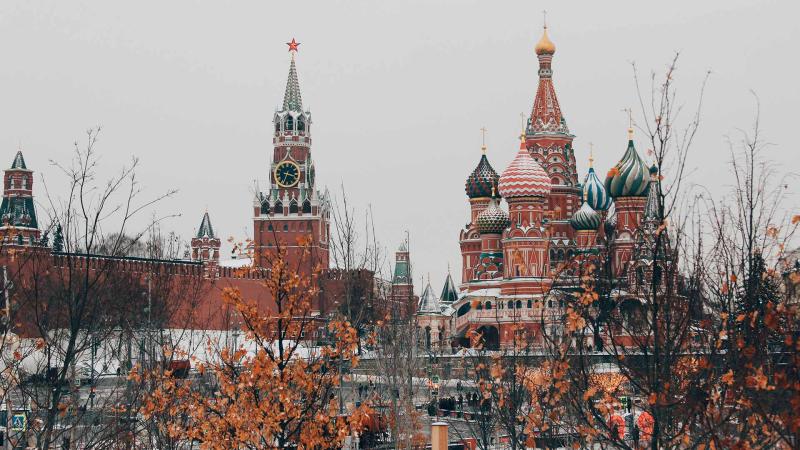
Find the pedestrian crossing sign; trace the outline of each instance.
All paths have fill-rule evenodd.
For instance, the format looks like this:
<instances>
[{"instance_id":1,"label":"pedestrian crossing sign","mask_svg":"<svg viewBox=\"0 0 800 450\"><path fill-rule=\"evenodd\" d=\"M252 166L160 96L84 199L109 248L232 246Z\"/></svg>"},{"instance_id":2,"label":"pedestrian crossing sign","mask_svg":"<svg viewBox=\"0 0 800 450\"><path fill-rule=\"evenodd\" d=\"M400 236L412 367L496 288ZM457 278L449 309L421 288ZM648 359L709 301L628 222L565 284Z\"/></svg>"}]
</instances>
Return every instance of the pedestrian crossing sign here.
<instances>
[{"instance_id":1,"label":"pedestrian crossing sign","mask_svg":"<svg viewBox=\"0 0 800 450\"><path fill-rule=\"evenodd\" d=\"M25 431L27 427L27 418L25 414L13 414L11 422L11 429L14 431Z\"/></svg>"}]
</instances>

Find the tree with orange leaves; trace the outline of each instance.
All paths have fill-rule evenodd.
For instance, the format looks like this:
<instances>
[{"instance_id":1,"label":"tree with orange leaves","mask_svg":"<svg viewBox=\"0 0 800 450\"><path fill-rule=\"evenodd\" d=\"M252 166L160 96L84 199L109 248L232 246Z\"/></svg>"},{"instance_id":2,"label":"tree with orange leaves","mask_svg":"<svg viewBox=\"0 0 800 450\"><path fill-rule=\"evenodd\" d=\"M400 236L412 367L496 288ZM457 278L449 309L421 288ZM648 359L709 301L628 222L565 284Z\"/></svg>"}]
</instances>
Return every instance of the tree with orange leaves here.
<instances>
[{"instance_id":1,"label":"tree with orange leaves","mask_svg":"<svg viewBox=\"0 0 800 450\"><path fill-rule=\"evenodd\" d=\"M272 301L268 307L243 297L237 289L224 289L224 302L234 308L241 318L246 340L235 348L208 346L209 359L195 363L200 376L186 380L172 378L169 370L139 373L136 377L158 379L157 388L144 399L144 416L162 415L167 418L163 426L165 432L177 439L199 442L202 449L309 448L340 448L345 437L360 426L362 415L368 412L363 408L349 411L349 415L339 415L334 393L339 383L338 367L345 363L356 366L357 337L355 329L345 320L330 320L325 325L328 340L319 346L300 338L315 332L319 323L312 315L312 304L318 293L316 285L319 268L314 268L310 274L299 265L310 264L309 240L301 238L298 243L304 252L297 267L288 265L283 247L268 256L268 266L259 274Z\"/></svg>"}]
</instances>

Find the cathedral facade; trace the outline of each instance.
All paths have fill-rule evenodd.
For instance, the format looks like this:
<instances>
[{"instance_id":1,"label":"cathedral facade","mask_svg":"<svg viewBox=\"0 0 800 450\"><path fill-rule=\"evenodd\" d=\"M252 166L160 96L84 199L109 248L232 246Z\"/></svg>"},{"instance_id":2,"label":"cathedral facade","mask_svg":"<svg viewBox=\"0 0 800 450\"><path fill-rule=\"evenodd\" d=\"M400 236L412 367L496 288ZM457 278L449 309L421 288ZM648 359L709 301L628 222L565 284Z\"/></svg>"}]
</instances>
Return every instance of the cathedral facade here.
<instances>
[{"instance_id":1,"label":"cathedral facade","mask_svg":"<svg viewBox=\"0 0 800 450\"><path fill-rule=\"evenodd\" d=\"M421 299L417 316L421 337L433 332L447 347L471 347L477 335L487 348L501 348L523 335L527 341L540 342L546 328L562 326L561 315L572 294L580 289L579 270L575 265L601 264L601 255L607 255L612 265L608 276L624 286L642 279L634 275L660 270L640 250L646 242L645 233L654 233L647 224L658 223L656 201L658 167L648 167L635 148L632 128L621 160L609 171L604 181L600 180L590 160L588 172L582 178L577 171L572 135L558 100L553 82L553 62L555 47L546 29L534 49L539 62L538 83L532 109L514 159L499 174L487 158L485 145L477 165L467 178L465 188L470 210L467 225L460 230L458 239L461 251L461 277L456 300L437 299L428 285Z\"/></svg>"}]
</instances>

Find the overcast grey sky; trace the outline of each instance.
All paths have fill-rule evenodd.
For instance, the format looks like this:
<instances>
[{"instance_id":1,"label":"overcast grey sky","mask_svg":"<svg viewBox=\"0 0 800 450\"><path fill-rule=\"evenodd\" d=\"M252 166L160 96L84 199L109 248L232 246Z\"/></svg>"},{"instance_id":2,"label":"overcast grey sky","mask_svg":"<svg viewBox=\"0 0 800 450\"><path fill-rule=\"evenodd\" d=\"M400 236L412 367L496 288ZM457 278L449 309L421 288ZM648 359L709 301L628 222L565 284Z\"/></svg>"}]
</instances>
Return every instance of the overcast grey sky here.
<instances>
[{"instance_id":1,"label":"overcast grey sky","mask_svg":"<svg viewBox=\"0 0 800 450\"><path fill-rule=\"evenodd\" d=\"M218 235L242 237L251 229L253 179L266 179L271 148L271 113L282 100L289 59L286 43L293 37L302 43L297 61L304 104L312 109L315 124L313 153L320 185L336 191L341 182L359 210L371 203L380 240L393 250L409 229L417 278L430 272L435 289L440 289L448 264L459 265L458 232L469 217L463 182L480 157L480 127L488 127L489 160L500 173L516 153L520 112L529 113L537 84L537 61L532 49L541 34L542 10L547 8L551 39L555 42L554 80L561 105L573 134L581 179L587 168L588 142L594 142L596 165L601 175L623 155L627 120L621 109L635 104L630 62L634 60L643 72L663 69L676 49L682 52L677 79L683 98L693 103L705 70L712 69L701 130L689 162L692 180L722 194L728 180L726 135L750 124L754 109L750 88L761 98L763 129L773 146L770 155L787 170L797 167L798 56L800 49L799 5L796 1L541 2L537 1L289 1L4 1L0 7L0 164L10 164L20 143L29 167L49 178L55 175L48 159L67 160L73 140L83 138L85 129L101 124L104 128L99 145L105 169L113 170L133 154L142 158L140 178L151 195L172 187L181 191L158 211L183 213L165 226L189 237L207 206Z\"/></svg>"}]
</instances>

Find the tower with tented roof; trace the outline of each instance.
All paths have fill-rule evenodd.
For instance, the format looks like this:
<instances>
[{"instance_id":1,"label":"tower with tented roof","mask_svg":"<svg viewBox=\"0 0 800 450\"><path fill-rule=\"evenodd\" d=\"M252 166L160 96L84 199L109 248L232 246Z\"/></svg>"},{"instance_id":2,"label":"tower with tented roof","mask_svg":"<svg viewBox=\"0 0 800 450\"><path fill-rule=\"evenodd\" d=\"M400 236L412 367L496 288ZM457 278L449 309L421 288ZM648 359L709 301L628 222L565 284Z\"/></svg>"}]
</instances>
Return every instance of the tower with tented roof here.
<instances>
[{"instance_id":1,"label":"tower with tented roof","mask_svg":"<svg viewBox=\"0 0 800 450\"><path fill-rule=\"evenodd\" d=\"M553 82L552 62L556 49L548 34L548 28L545 23L543 33L535 48L539 64L538 76L539 80L535 98L525 131L525 144L532 157L541 165L547 174L552 185L552 191L548 200L548 213L552 235L555 239L554 246L563 245L574 237L574 232L568 220L580 206L580 190L573 144L574 136L570 131L558 100Z\"/></svg>"},{"instance_id":2,"label":"tower with tented roof","mask_svg":"<svg viewBox=\"0 0 800 450\"><path fill-rule=\"evenodd\" d=\"M4 242L13 245L33 245L38 244L40 237L40 232L35 209L33 195L33 172L27 168L22 152L18 150L10 168L4 171L4 184L2 204L0 204L0 233Z\"/></svg>"},{"instance_id":3,"label":"tower with tented roof","mask_svg":"<svg viewBox=\"0 0 800 450\"><path fill-rule=\"evenodd\" d=\"M206 210L204 214L198 229L190 243L191 251L191 260L196 261L203 262L207 267L209 275L215 274L215 270L219 263L221 241L216 235L211 223L209 214Z\"/></svg>"},{"instance_id":4,"label":"tower with tented roof","mask_svg":"<svg viewBox=\"0 0 800 450\"><path fill-rule=\"evenodd\" d=\"M291 55L287 80L282 104L273 116L273 147L268 168L268 185L266 190L257 192L254 202L254 267L265 267L271 255L275 255L279 248L284 250L291 266L303 258L303 268L309 270L313 267L329 268L329 209L327 196L316 189L315 168L311 152L312 141L311 136L312 119L310 111L303 106L296 65L296 54L300 44L293 39L288 44ZM307 239L311 250L310 257L303 256L303 250L297 241Z\"/></svg>"},{"instance_id":5,"label":"tower with tented roof","mask_svg":"<svg viewBox=\"0 0 800 450\"><path fill-rule=\"evenodd\" d=\"M409 254L408 243L404 240L395 253L395 262L390 295L388 299L391 305L388 305L389 313L396 317L407 317L413 314L416 309L416 299L413 292L413 283L410 258Z\"/></svg>"}]
</instances>

